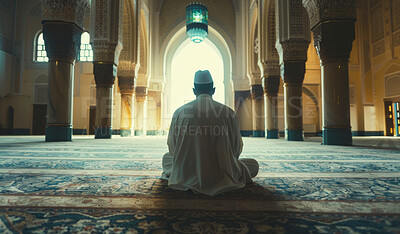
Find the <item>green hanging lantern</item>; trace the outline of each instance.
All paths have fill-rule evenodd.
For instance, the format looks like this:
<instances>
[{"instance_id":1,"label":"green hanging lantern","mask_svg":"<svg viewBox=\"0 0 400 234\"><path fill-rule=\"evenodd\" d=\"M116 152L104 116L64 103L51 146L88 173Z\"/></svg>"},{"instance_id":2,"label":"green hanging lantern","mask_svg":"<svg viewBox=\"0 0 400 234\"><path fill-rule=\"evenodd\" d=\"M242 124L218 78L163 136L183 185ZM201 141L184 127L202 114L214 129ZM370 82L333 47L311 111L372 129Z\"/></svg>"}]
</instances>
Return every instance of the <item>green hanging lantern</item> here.
<instances>
[{"instance_id":1,"label":"green hanging lantern","mask_svg":"<svg viewBox=\"0 0 400 234\"><path fill-rule=\"evenodd\" d=\"M207 36L208 34L208 10L206 6L200 3L190 3L186 8L186 33L187 35L193 42L198 43L202 42Z\"/></svg>"}]
</instances>

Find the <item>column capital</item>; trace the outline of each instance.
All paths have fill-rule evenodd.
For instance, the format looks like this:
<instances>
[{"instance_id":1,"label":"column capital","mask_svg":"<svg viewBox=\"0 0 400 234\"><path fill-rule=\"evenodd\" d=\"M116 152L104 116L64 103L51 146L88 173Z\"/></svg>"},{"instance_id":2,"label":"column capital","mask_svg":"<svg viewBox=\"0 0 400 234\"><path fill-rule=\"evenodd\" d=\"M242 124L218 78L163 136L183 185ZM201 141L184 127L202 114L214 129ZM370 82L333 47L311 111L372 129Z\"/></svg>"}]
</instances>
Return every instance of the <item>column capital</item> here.
<instances>
[{"instance_id":1,"label":"column capital","mask_svg":"<svg viewBox=\"0 0 400 234\"><path fill-rule=\"evenodd\" d=\"M118 76L118 84L121 95L122 94L132 95L134 93L135 89L135 85L136 81L135 77L131 76Z\"/></svg>"},{"instance_id":2,"label":"column capital","mask_svg":"<svg viewBox=\"0 0 400 234\"><path fill-rule=\"evenodd\" d=\"M263 83L264 93L269 96L277 96L277 95L279 91L280 80L280 76L278 75L274 75L276 76L269 76L265 77L262 79Z\"/></svg>"},{"instance_id":3,"label":"column capital","mask_svg":"<svg viewBox=\"0 0 400 234\"><path fill-rule=\"evenodd\" d=\"M281 42L280 43L280 47L278 47L278 51L280 55L280 63L282 64L283 62L290 61L301 61L306 62L307 60L307 55L308 47L310 43L310 40L304 39L296 39L295 38Z\"/></svg>"},{"instance_id":4,"label":"column capital","mask_svg":"<svg viewBox=\"0 0 400 234\"><path fill-rule=\"evenodd\" d=\"M94 76L96 84L97 87L101 87L110 88L114 85L115 79L116 74L117 70L116 66L112 63L94 62L93 70L94 72Z\"/></svg>"},{"instance_id":5,"label":"column capital","mask_svg":"<svg viewBox=\"0 0 400 234\"><path fill-rule=\"evenodd\" d=\"M322 22L333 20L351 20L355 21L356 17L356 0L302 0L304 6L308 12L310 20L310 25L312 29Z\"/></svg>"},{"instance_id":6,"label":"column capital","mask_svg":"<svg viewBox=\"0 0 400 234\"><path fill-rule=\"evenodd\" d=\"M318 25L313 29L314 39L314 45L316 49L322 63L331 62L329 61L345 60L347 61L349 59L353 41L355 38L355 30L354 21L351 20L347 21L335 21L323 22Z\"/></svg>"},{"instance_id":7,"label":"column capital","mask_svg":"<svg viewBox=\"0 0 400 234\"><path fill-rule=\"evenodd\" d=\"M261 61L260 60L259 65L261 72L261 78L264 78L270 76L279 76L280 72L280 70L279 61L277 60L275 61Z\"/></svg>"},{"instance_id":8,"label":"column capital","mask_svg":"<svg viewBox=\"0 0 400 234\"><path fill-rule=\"evenodd\" d=\"M93 52L94 58L93 56L93 61L98 62L102 62L113 63L117 65L119 64L119 55L122 48L122 43L115 43L105 40L92 40L91 44L93 48Z\"/></svg>"},{"instance_id":9,"label":"column capital","mask_svg":"<svg viewBox=\"0 0 400 234\"><path fill-rule=\"evenodd\" d=\"M141 86L137 86L135 89L136 100L139 102L143 102L147 99L148 89L147 87Z\"/></svg>"},{"instance_id":10,"label":"column capital","mask_svg":"<svg viewBox=\"0 0 400 234\"><path fill-rule=\"evenodd\" d=\"M74 23L75 24L82 29L84 28L84 24L85 12L89 10L90 4L90 0L67 0L69 1L61 0L42 0L42 19L44 22L49 21L54 21Z\"/></svg>"},{"instance_id":11,"label":"column capital","mask_svg":"<svg viewBox=\"0 0 400 234\"><path fill-rule=\"evenodd\" d=\"M306 69L305 66L305 61L295 61L291 62L284 62L281 66L281 76L285 84L302 84L303 82Z\"/></svg>"},{"instance_id":12,"label":"column capital","mask_svg":"<svg viewBox=\"0 0 400 234\"><path fill-rule=\"evenodd\" d=\"M119 56L122 49L122 31L123 5L123 0L116 0L112 1L106 0L98 0L92 1L91 12L91 43L93 48L94 56L94 61L99 62L104 62L113 63L118 65L119 61Z\"/></svg>"},{"instance_id":13,"label":"column capital","mask_svg":"<svg viewBox=\"0 0 400 234\"><path fill-rule=\"evenodd\" d=\"M43 21L43 35L45 43L47 54L50 60L59 60L67 62L73 63L75 62L80 43L82 31L83 30L73 23L54 21Z\"/></svg>"},{"instance_id":14,"label":"column capital","mask_svg":"<svg viewBox=\"0 0 400 234\"><path fill-rule=\"evenodd\" d=\"M137 64L130 61L124 60L120 60L118 64L117 71L118 69L118 76L131 76L136 77L136 73L135 69Z\"/></svg>"},{"instance_id":15,"label":"column capital","mask_svg":"<svg viewBox=\"0 0 400 234\"><path fill-rule=\"evenodd\" d=\"M254 72L249 74L251 83L251 85L257 85L261 84L261 74L258 72Z\"/></svg>"},{"instance_id":16,"label":"column capital","mask_svg":"<svg viewBox=\"0 0 400 234\"><path fill-rule=\"evenodd\" d=\"M250 91L252 100L263 100L263 94L264 94L262 85L256 84L255 85L251 85L251 87Z\"/></svg>"}]
</instances>

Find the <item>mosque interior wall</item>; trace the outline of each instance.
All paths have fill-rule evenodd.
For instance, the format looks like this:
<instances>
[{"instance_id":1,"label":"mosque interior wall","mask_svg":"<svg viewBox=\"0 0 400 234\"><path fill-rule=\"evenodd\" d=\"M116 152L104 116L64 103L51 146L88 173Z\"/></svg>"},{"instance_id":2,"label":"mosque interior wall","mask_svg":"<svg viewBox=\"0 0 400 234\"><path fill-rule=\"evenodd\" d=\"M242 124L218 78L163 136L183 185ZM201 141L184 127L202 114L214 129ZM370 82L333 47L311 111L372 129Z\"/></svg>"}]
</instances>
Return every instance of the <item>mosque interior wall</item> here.
<instances>
[{"instance_id":1,"label":"mosque interior wall","mask_svg":"<svg viewBox=\"0 0 400 234\"><path fill-rule=\"evenodd\" d=\"M400 0L385 1L358 1L357 8L356 37L354 41L349 63L350 104L352 132L356 135L370 134L375 135L386 135L384 100L400 101L400 9ZM46 86L47 64L34 61L35 51L35 41L42 28L40 10L40 1L23 1L1 1L0 10L0 132L4 134L9 126L9 106L13 109L13 124L14 134L32 134L35 105L45 104L38 100L37 86ZM245 43L253 43L240 37L239 29L250 33L247 24L239 21L246 18L246 22L252 21L250 14L242 11L251 8L240 1L230 0L216 1L202 0L209 8L210 21L223 37L229 37L229 44L232 48L230 77L234 91L230 95L237 97L239 90L241 101L235 100L234 107L238 114L242 132L249 135L252 129L251 100L249 93L250 81L247 77L246 70L236 65L246 63L247 58L241 51L254 47ZM158 54L150 48L142 49L145 56L140 66L137 84L148 86L146 130L152 135L167 131L163 106L165 82L158 68L153 67L151 63L157 59L161 60L156 64L162 64L162 58L152 58ZM322 129L321 78L320 61L312 40L308 50L308 58L303 86L303 119L305 134L319 134ZM142 20L147 20L144 24L146 36L142 36L142 44L156 48L162 48L169 33L185 20L183 12L190 0L180 1L164 0L153 13L143 12ZM73 124L76 134L89 133L91 106L95 106L95 88L92 62L76 62L75 67L74 82ZM118 77L114 85L113 116L113 129L120 129L121 97L118 85ZM283 85L281 81L278 97L278 123L280 132L284 132ZM151 11L156 5L143 0L144 7ZM89 29L89 17L85 18L85 30ZM152 38L154 27L157 31L156 42ZM134 114L134 123L141 117ZM155 23L152 19L159 19ZM137 102L133 101L135 107ZM156 18L153 14L158 14Z\"/></svg>"}]
</instances>

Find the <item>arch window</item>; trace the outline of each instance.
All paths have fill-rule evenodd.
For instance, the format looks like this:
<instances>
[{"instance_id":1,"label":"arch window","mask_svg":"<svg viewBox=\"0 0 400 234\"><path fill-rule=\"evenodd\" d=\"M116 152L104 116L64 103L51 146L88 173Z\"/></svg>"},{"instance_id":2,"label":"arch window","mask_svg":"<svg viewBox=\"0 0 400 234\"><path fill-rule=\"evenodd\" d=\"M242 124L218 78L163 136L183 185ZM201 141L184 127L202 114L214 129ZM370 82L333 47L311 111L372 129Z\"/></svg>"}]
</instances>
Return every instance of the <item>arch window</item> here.
<instances>
[{"instance_id":1,"label":"arch window","mask_svg":"<svg viewBox=\"0 0 400 234\"><path fill-rule=\"evenodd\" d=\"M38 36L36 42L36 60L34 61L41 62L48 62L48 60L47 53L45 49L45 45L43 37L43 33L41 32Z\"/></svg>"},{"instance_id":2,"label":"arch window","mask_svg":"<svg viewBox=\"0 0 400 234\"><path fill-rule=\"evenodd\" d=\"M90 43L90 36L88 32L84 32L81 37L81 42L79 56L79 61L93 61L93 52L92 47Z\"/></svg>"}]
</instances>

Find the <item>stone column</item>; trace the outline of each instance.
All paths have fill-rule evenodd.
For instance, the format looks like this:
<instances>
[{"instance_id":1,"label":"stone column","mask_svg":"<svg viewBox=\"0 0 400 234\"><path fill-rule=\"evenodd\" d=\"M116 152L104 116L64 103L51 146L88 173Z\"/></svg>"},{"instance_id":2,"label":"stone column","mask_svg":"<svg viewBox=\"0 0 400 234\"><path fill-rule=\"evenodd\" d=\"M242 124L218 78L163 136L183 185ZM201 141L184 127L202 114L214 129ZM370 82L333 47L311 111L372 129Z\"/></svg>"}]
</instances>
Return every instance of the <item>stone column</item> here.
<instances>
[{"instance_id":1,"label":"stone column","mask_svg":"<svg viewBox=\"0 0 400 234\"><path fill-rule=\"evenodd\" d=\"M148 93L147 87L136 87L136 93L135 91L136 101L136 122L135 135L138 136L146 136L147 134L147 91Z\"/></svg>"},{"instance_id":2,"label":"stone column","mask_svg":"<svg viewBox=\"0 0 400 234\"><path fill-rule=\"evenodd\" d=\"M259 39L260 43L259 47L260 51L259 55L258 64L261 72L263 91L264 91L265 129L265 135L267 139L279 139L278 116L278 100L277 100L280 82L280 75L279 56L275 46L276 42L276 24L275 1L258 0L258 16L259 14L258 21Z\"/></svg>"},{"instance_id":3,"label":"stone column","mask_svg":"<svg viewBox=\"0 0 400 234\"><path fill-rule=\"evenodd\" d=\"M305 63L307 60L307 52L310 41L310 35L308 18L307 13L302 5L301 0L276 0L276 11L279 27L277 27L277 41L276 45L279 55L280 68L282 78L284 83L284 96L285 118L285 139L291 141L302 141L304 137L303 131L302 98L302 84L304 79L305 69Z\"/></svg>"},{"instance_id":4,"label":"stone column","mask_svg":"<svg viewBox=\"0 0 400 234\"><path fill-rule=\"evenodd\" d=\"M132 136L133 132L134 132L133 125L133 95L134 91L135 81L134 77L118 77L118 83L121 95L121 122L120 133L121 137Z\"/></svg>"},{"instance_id":5,"label":"stone column","mask_svg":"<svg viewBox=\"0 0 400 234\"><path fill-rule=\"evenodd\" d=\"M287 61L289 62L284 62L281 66L282 75L284 83L284 99L285 121L285 139L291 141L302 141L304 138L303 124L302 101L302 84L304 79L305 69L305 61Z\"/></svg>"},{"instance_id":6,"label":"stone column","mask_svg":"<svg viewBox=\"0 0 400 234\"><path fill-rule=\"evenodd\" d=\"M96 84L96 108L95 131L95 138L98 139L107 138L111 138L112 134L112 126L113 104L113 87L115 79L116 73L116 66L112 63L94 62L94 76Z\"/></svg>"},{"instance_id":7,"label":"stone column","mask_svg":"<svg viewBox=\"0 0 400 234\"><path fill-rule=\"evenodd\" d=\"M49 98L45 141L72 141L72 123L74 75L74 71L75 59L79 48L83 25L84 13L89 3L87 0L71 0L71 4L65 5L63 1L57 0L52 1L46 0L42 0L43 29L43 33L47 54L49 58L48 67L49 84L48 93Z\"/></svg>"},{"instance_id":8,"label":"stone column","mask_svg":"<svg viewBox=\"0 0 400 234\"><path fill-rule=\"evenodd\" d=\"M311 26L314 36L314 45L320 58L321 64L322 105L323 119L323 144L328 145L352 145L352 136L350 122L349 85L348 68L348 61L352 47L352 43L355 38L355 28L354 24L355 18L355 0L339 0L333 1L311 0L303 0L303 4L307 8L310 18Z\"/></svg>"},{"instance_id":9,"label":"stone column","mask_svg":"<svg viewBox=\"0 0 400 234\"><path fill-rule=\"evenodd\" d=\"M113 1L105 0L92 1L91 12L91 42L94 52L93 67L93 71L96 83L96 109L95 132L95 139L110 138L112 137L112 122L113 100L113 88L115 77L117 74L117 66L119 62L119 56L122 48L121 35L121 30L123 10L123 0L117 0Z\"/></svg>"},{"instance_id":10,"label":"stone column","mask_svg":"<svg viewBox=\"0 0 400 234\"><path fill-rule=\"evenodd\" d=\"M274 76L272 75L263 78L263 83L265 103L265 134L267 139L279 139L278 114L278 96L280 81L280 76L278 75Z\"/></svg>"},{"instance_id":11,"label":"stone column","mask_svg":"<svg viewBox=\"0 0 400 234\"><path fill-rule=\"evenodd\" d=\"M264 122L264 94L262 86L263 85L255 84L251 86L251 90L252 110L252 119L253 117L252 126L252 132L253 137L264 137L265 135Z\"/></svg>"}]
</instances>

